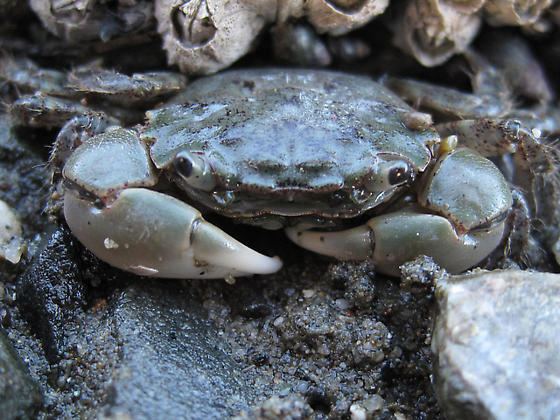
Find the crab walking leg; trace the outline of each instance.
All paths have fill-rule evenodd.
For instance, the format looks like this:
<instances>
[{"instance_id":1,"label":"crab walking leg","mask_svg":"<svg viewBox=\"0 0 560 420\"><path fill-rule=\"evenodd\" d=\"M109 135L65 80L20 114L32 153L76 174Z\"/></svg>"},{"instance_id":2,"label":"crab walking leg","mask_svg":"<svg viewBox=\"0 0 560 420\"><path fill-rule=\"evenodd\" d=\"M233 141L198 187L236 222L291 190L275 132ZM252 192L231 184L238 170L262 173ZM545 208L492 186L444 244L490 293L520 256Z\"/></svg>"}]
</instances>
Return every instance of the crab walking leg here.
<instances>
[{"instance_id":1,"label":"crab walking leg","mask_svg":"<svg viewBox=\"0 0 560 420\"><path fill-rule=\"evenodd\" d=\"M49 163L55 175L59 175L64 165L73 151L83 143L94 137L96 135L105 132L110 125L118 125L118 121L100 112L86 112L82 114L74 117L66 122L58 134L49 159Z\"/></svg>"},{"instance_id":2,"label":"crab walking leg","mask_svg":"<svg viewBox=\"0 0 560 420\"><path fill-rule=\"evenodd\" d=\"M136 274L156 277L179 278L223 278L229 276L241 276L255 274L268 274L278 271L283 264L277 257L271 258L258 253L239 242L215 226L205 221L196 209L170 196L143 188L131 188L122 191L114 202L103 208L98 208L90 201L81 198L72 191L67 191L64 200L64 214L67 222L74 235L90 250L98 257L111 265Z\"/></svg>"},{"instance_id":3,"label":"crab walking leg","mask_svg":"<svg viewBox=\"0 0 560 420\"><path fill-rule=\"evenodd\" d=\"M509 107L504 107L497 97L482 96L469 93L446 87L438 86L428 83L404 78L388 77L383 80L383 84L393 91L403 99L414 107L426 112L433 112L453 118L477 118L485 116L501 116L509 111Z\"/></svg>"},{"instance_id":4,"label":"crab walking leg","mask_svg":"<svg viewBox=\"0 0 560 420\"><path fill-rule=\"evenodd\" d=\"M495 119L479 118L481 119L463 120L459 120L446 123L438 124L434 127L443 138L454 134L458 137L460 145L475 150L480 154L486 157L495 157L515 153L518 145L523 137L530 134L522 126L520 121L512 119Z\"/></svg>"},{"instance_id":5,"label":"crab walking leg","mask_svg":"<svg viewBox=\"0 0 560 420\"><path fill-rule=\"evenodd\" d=\"M439 215L417 213L406 210L372 218L364 225L343 231L333 232L301 231L294 228L287 229L287 236L298 245L309 250L343 260L362 260L371 258L379 272L389 275L399 276L399 266L421 255L432 256L436 262L452 273L459 273L477 264L498 246L503 236L504 226L503 222L489 228L476 230L463 235L458 234L449 220Z\"/></svg>"},{"instance_id":6,"label":"crab walking leg","mask_svg":"<svg viewBox=\"0 0 560 420\"><path fill-rule=\"evenodd\" d=\"M439 124L434 127L443 138L453 134L458 136L460 145L475 150L482 155L488 157L496 157L508 154L515 154L518 168L522 168L538 174L550 174L556 172L560 158L560 151L555 144L548 144L536 135L517 119L477 119L473 120L462 120Z\"/></svg>"},{"instance_id":7,"label":"crab walking leg","mask_svg":"<svg viewBox=\"0 0 560 420\"><path fill-rule=\"evenodd\" d=\"M465 51L463 55L471 69L470 76L473 93L469 93L451 88L439 86L424 82L409 79L390 77L384 79L384 84L416 108L445 115L452 118L465 119L472 119L486 117L499 117L507 114L512 108L513 102L510 96L510 90L506 80L501 73L487 61L484 57L473 51Z\"/></svg>"}]
</instances>

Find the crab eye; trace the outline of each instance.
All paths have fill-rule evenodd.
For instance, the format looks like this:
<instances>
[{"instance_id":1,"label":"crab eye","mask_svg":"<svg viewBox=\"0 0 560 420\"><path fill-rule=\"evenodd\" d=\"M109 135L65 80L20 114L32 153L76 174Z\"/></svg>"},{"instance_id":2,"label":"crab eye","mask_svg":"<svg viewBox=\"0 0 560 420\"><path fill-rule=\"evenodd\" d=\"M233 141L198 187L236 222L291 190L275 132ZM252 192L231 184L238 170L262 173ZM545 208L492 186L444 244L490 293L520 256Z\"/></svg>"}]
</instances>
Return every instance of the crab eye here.
<instances>
[{"instance_id":1,"label":"crab eye","mask_svg":"<svg viewBox=\"0 0 560 420\"><path fill-rule=\"evenodd\" d=\"M387 179L390 185L398 185L409 181L411 177L411 170L409 165L404 162L399 162L399 165L394 167L390 168L388 174Z\"/></svg>"},{"instance_id":2,"label":"crab eye","mask_svg":"<svg viewBox=\"0 0 560 420\"><path fill-rule=\"evenodd\" d=\"M185 151L180 151L175 157L173 161L173 166L175 171L183 182L189 186L199 189L209 191L213 190L216 184L214 176L210 165L205 157Z\"/></svg>"},{"instance_id":3,"label":"crab eye","mask_svg":"<svg viewBox=\"0 0 560 420\"><path fill-rule=\"evenodd\" d=\"M402 185L411 182L414 178L414 173L413 166L404 160L397 159L393 160L390 156L387 160L383 160L378 163L369 181L364 185L370 192L381 192L389 190L396 186Z\"/></svg>"},{"instance_id":4,"label":"crab eye","mask_svg":"<svg viewBox=\"0 0 560 420\"><path fill-rule=\"evenodd\" d=\"M173 162L176 172L184 178L187 178L191 176L193 171L193 164L191 159L185 156L177 156Z\"/></svg>"}]
</instances>

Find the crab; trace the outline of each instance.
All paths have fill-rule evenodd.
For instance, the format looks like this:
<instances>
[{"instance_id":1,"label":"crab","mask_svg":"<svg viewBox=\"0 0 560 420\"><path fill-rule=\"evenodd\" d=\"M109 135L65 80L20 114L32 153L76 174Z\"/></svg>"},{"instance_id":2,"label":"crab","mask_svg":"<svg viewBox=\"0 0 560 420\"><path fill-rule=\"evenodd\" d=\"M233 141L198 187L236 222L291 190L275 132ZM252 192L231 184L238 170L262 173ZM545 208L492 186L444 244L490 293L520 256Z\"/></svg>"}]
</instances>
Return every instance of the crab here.
<instances>
[{"instance_id":1,"label":"crab","mask_svg":"<svg viewBox=\"0 0 560 420\"><path fill-rule=\"evenodd\" d=\"M425 97L425 85L402 79L386 79L383 84L366 77L323 70L251 69L231 71L196 80L185 88L173 82L169 89L154 89L159 99L169 93L181 92L146 113L146 123L126 128L104 113L76 110L72 119L65 124L56 141L52 161L62 185L64 217L75 237L101 260L121 269L145 276L176 278L223 278L276 272L283 266L280 259L254 251L202 217L205 211L267 229L284 229L289 239L306 249L343 260L372 259L378 272L398 276L400 265L420 255L429 255L450 272L461 272L479 263L502 242L513 197L508 181L487 157L513 153L522 154L522 161L544 159L540 140L517 119L505 118L494 102L447 89L430 100L431 108L461 116L464 120L434 125L431 116L409 106L394 91L415 103ZM467 57L478 73L474 89L488 93L487 80L493 80L493 68L474 52ZM39 112L30 119L23 97L12 107L20 121L53 124L48 112ZM101 88L84 90L84 74L74 78L72 93L56 88L59 97L101 93ZM164 74L166 80L179 80Z\"/></svg>"}]
</instances>

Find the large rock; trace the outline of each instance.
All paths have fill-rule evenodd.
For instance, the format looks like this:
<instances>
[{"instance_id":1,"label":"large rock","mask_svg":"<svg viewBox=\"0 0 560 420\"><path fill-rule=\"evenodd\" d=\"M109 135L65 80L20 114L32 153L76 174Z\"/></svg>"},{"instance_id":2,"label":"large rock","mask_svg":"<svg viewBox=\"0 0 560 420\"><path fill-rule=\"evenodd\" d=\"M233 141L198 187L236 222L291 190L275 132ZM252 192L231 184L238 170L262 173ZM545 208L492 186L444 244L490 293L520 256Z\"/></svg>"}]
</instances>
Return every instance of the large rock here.
<instances>
[{"instance_id":1,"label":"large rock","mask_svg":"<svg viewBox=\"0 0 560 420\"><path fill-rule=\"evenodd\" d=\"M18 280L16 304L42 345L52 373L50 379L58 391L57 402L67 417L97 417L146 419L157 418L225 418L248 408L254 401L253 390L245 384L242 367L233 361L220 331L208 319L206 310L183 283L158 280L148 281L94 262L89 263L87 272L80 269L89 254L75 252L73 238L67 230L59 228L52 235L24 275Z\"/></svg>"},{"instance_id":2,"label":"large rock","mask_svg":"<svg viewBox=\"0 0 560 420\"><path fill-rule=\"evenodd\" d=\"M219 332L206 318L206 312L196 300L175 283L167 284L159 280L152 285L144 282L130 285L113 303L113 317L116 324L116 333L121 344L121 359L114 373L110 397L104 411L116 417L123 415L134 419L169 418L217 419L230 416L249 406L253 399L250 389L244 384L240 367L231 360Z\"/></svg>"},{"instance_id":3,"label":"large rock","mask_svg":"<svg viewBox=\"0 0 560 420\"><path fill-rule=\"evenodd\" d=\"M25 366L18 356L4 332L0 330L0 409L1 417L6 420L32 418L34 414L41 404L42 397L37 386L30 377Z\"/></svg>"},{"instance_id":4,"label":"large rock","mask_svg":"<svg viewBox=\"0 0 560 420\"><path fill-rule=\"evenodd\" d=\"M436 388L440 401L449 419L488 419L551 419L560 417L560 275L510 270L478 273L454 277L438 284L437 295L440 313L437 318L432 345L435 356Z\"/></svg>"}]
</instances>

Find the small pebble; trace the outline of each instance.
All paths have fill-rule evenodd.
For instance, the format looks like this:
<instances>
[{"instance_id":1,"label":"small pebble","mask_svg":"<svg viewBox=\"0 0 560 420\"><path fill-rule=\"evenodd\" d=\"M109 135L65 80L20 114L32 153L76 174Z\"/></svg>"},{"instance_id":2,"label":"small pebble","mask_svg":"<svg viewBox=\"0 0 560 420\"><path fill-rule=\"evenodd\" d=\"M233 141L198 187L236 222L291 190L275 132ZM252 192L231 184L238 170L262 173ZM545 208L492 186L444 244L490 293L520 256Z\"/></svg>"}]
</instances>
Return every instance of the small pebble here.
<instances>
[{"instance_id":1,"label":"small pebble","mask_svg":"<svg viewBox=\"0 0 560 420\"><path fill-rule=\"evenodd\" d=\"M335 301L335 305L341 310L346 310L350 308L351 306L349 301L345 299L338 299Z\"/></svg>"},{"instance_id":2,"label":"small pebble","mask_svg":"<svg viewBox=\"0 0 560 420\"><path fill-rule=\"evenodd\" d=\"M380 412L383 408L384 403L384 399L382 397L377 394L372 394L368 399L364 400L362 404L368 413L373 414Z\"/></svg>"},{"instance_id":3,"label":"small pebble","mask_svg":"<svg viewBox=\"0 0 560 420\"><path fill-rule=\"evenodd\" d=\"M315 294L315 290L311 289L304 289L302 292L303 296L307 299L313 297Z\"/></svg>"},{"instance_id":4,"label":"small pebble","mask_svg":"<svg viewBox=\"0 0 560 420\"><path fill-rule=\"evenodd\" d=\"M282 317L278 317L273 321L273 325L278 328L279 327L284 323L284 318Z\"/></svg>"},{"instance_id":5,"label":"small pebble","mask_svg":"<svg viewBox=\"0 0 560 420\"><path fill-rule=\"evenodd\" d=\"M357 404L353 404L350 408L351 419L354 420L366 420L367 418L366 410L364 408Z\"/></svg>"},{"instance_id":6,"label":"small pebble","mask_svg":"<svg viewBox=\"0 0 560 420\"><path fill-rule=\"evenodd\" d=\"M0 259L4 259L14 264L18 263L25 249L25 245L22 236L22 227L14 211L4 201L0 200Z\"/></svg>"}]
</instances>

